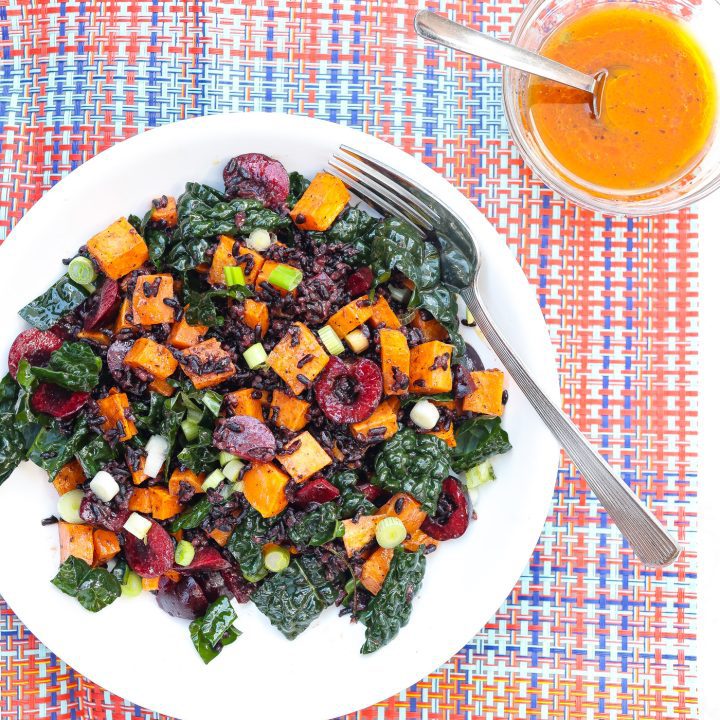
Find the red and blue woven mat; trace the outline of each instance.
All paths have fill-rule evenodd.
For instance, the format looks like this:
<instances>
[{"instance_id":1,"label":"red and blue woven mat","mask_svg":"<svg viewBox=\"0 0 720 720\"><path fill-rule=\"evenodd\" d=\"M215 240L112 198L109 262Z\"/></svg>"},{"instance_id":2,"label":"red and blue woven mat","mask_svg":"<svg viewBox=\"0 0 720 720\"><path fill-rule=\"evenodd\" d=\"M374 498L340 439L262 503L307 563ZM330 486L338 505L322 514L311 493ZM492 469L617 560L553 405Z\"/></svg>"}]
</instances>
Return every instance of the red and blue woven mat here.
<instances>
[{"instance_id":1,"label":"red and blue woven mat","mask_svg":"<svg viewBox=\"0 0 720 720\"><path fill-rule=\"evenodd\" d=\"M687 547L680 561L665 571L640 567L567 458L561 461L553 510L522 577L494 618L464 649L434 673L398 695L351 717L387 720L501 718L687 719L697 716L696 657L697 324L698 302L697 219L691 210L649 220L609 219L568 205L532 177L508 139L497 69L417 43L411 28L417 4L358 0L123 0L0 0L0 239L6 235L43 192L78 165L110 145L147 128L196 115L248 109L309 114L360 128L402 147L442 173L485 212L516 253L537 294L558 353L565 408ZM0 720L124 720L161 717L110 694L76 673L36 640L5 605L0 603ZM447 0L430 6L466 23L506 37L522 9L522 0L470 3Z\"/></svg>"}]
</instances>

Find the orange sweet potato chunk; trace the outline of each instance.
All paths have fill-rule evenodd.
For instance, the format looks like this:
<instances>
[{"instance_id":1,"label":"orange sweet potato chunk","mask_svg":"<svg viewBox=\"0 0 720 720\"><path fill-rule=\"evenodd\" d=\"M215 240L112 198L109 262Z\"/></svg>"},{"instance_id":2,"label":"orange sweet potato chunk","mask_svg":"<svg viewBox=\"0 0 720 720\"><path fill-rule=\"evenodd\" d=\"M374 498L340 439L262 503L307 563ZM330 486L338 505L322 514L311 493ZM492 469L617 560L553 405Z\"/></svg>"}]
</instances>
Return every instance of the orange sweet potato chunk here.
<instances>
[{"instance_id":1,"label":"orange sweet potato chunk","mask_svg":"<svg viewBox=\"0 0 720 720\"><path fill-rule=\"evenodd\" d=\"M453 346L439 341L430 341L417 346L410 350L410 392L421 394L431 394L448 392L452 391L452 377L451 362Z\"/></svg>"},{"instance_id":2,"label":"orange sweet potato chunk","mask_svg":"<svg viewBox=\"0 0 720 720\"><path fill-rule=\"evenodd\" d=\"M360 580L363 586L375 596L381 589L389 570L394 553L393 549L383 548L379 547L370 555L361 568Z\"/></svg>"},{"instance_id":3,"label":"orange sweet potato chunk","mask_svg":"<svg viewBox=\"0 0 720 720\"><path fill-rule=\"evenodd\" d=\"M420 504L413 497L406 493L397 493L391 498L378 510L378 514L387 517L398 517L403 523L408 533L411 534L418 530L426 518L427 514L422 509Z\"/></svg>"},{"instance_id":4,"label":"orange sweet potato chunk","mask_svg":"<svg viewBox=\"0 0 720 720\"><path fill-rule=\"evenodd\" d=\"M295 205L290 215L297 226L305 230L322 231L327 230L341 212L350 199L350 194L340 178L325 172L319 172L313 179L305 192Z\"/></svg>"},{"instance_id":5,"label":"orange sweet potato chunk","mask_svg":"<svg viewBox=\"0 0 720 720\"><path fill-rule=\"evenodd\" d=\"M243 476L244 494L250 505L265 518L273 517L281 513L289 505L285 492L289 479L288 475L272 463L259 463L251 466Z\"/></svg>"},{"instance_id":6,"label":"orange sweet potato chunk","mask_svg":"<svg viewBox=\"0 0 720 720\"><path fill-rule=\"evenodd\" d=\"M377 296L373 305L371 306L372 314L368 321L371 327L376 329L380 327L391 329L398 329L402 326L400 320L390 306L386 299L382 296Z\"/></svg>"},{"instance_id":7,"label":"orange sweet potato chunk","mask_svg":"<svg viewBox=\"0 0 720 720\"><path fill-rule=\"evenodd\" d=\"M222 547L224 547L227 543L231 534L231 531L226 531L216 528L207 534L209 537L213 539L216 543Z\"/></svg>"},{"instance_id":8,"label":"orange sweet potato chunk","mask_svg":"<svg viewBox=\"0 0 720 720\"><path fill-rule=\"evenodd\" d=\"M454 432L454 426L451 422L446 429L434 431L427 433L435 436L446 442L450 448L456 447L457 444Z\"/></svg>"},{"instance_id":9,"label":"orange sweet potato chunk","mask_svg":"<svg viewBox=\"0 0 720 720\"><path fill-rule=\"evenodd\" d=\"M178 220L178 215L176 199L174 197L164 195L152 201L151 221L158 223L162 223L169 228L176 227Z\"/></svg>"},{"instance_id":10,"label":"orange sweet potato chunk","mask_svg":"<svg viewBox=\"0 0 720 720\"><path fill-rule=\"evenodd\" d=\"M262 410L268 405L269 392L251 388L246 388L229 393L225 395L225 400L229 412L233 415L242 415L254 417L262 422L266 421Z\"/></svg>"},{"instance_id":11,"label":"orange sweet potato chunk","mask_svg":"<svg viewBox=\"0 0 720 720\"><path fill-rule=\"evenodd\" d=\"M110 346L110 338L105 333L98 331L81 331L76 334L77 339L85 340L103 346Z\"/></svg>"},{"instance_id":12,"label":"orange sweet potato chunk","mask_svg":"<svg viewBox=\"0 0 720 720\"><path fill-rule=\"evenodd\" d=\"M114 532L103 529L95 529L93 533L94 553L94 566L105 565L120 552L120 545L118 535Z\"/></svg>"},{"instance_id":13,"label":"orange sweet potato chunk","mask_svg":"<svg viewBox=\"0 0 720 720\"><path fill-rule=\"evenodd\" d=\"M236 369L229 355L221 346L217 339L213 338L182 351L184 360L181 364L182 370L191 381L196 389L205 389L219 384L232 377L235 373Z\"/></svg>"},{"instance_id":14,"label":"orange sweet potato chunk","mask_svg":"<svg viewBox=\"0 0 720 720\"><path fill-rule=\"evenodd\" d=\"M143 337L136 340L123 362L130 367L144 370L156 379L166 379L175 372L178 362L168 349L151 339Z\"/></svg>"},{"instance_id":15,"label":"orange sweet potato chunk","mask_svg":"<svg viewBox=\"0 0 720 720\"><path fill-rule=\"evenodd\" d=\"M68 523L60 521L58 525L60 548L60 563L64 562L68 557L73 556L85 561L90 565L93 565L94 553L93 528L89 525Z\"/></svg>"},{"instance_id":16,"label":"orange sweet potato chunk","mask_svg":"<svg viewBox=\"0 0 720 720\"><path fill-rule=\"evenodd\" d=\"M149 258L148 248L144 240L131 225L126 218L122 217L90 239L87 244L88 251L106 275L112 279L116 280L141 267Z\"/></svg>"},{"instance_id":17,"label":"orange sweet potato chunk","mask_svg":"<svg viewBox=\"0 0 720 720\"><path fill-rule=\"evenodd\" d=\"M59 470L53 481L53 485L60 496L79 487L85 483L86 479L82 468L77 460L73 459Z\"/></svg>"},{"instance_id":18,"label":"orange sweet potato chunk","mask_svg":"<svg viewBox=\"0 0 720 720\"><path fill-rule=\"evenodd\" d=\"M153 486L149 488L151 504L151 515L157 520L166 520L175 516L183 510L183 505L179 502L178 497L165 488L160 486Z\"/></svg>"},{"instance_id":19,"label":"orange sweet potato chunk","mask_svg":"<svg viewBox=\"0 0 720 720\"><path fill-rule=\"evenodd\" d=\"M350 429L353 436L357 439L363 441L368 441L387 440L398 432L397 411L397 406L389 399L380 403L376 409L366 420L351 424Z\"/></svg>"},{"instance_id":20,"label":"orange sweet potato chunk","mask_svg":"<svg viewBox=\"0 0 720 720\"><path fill-rule=\"evenodd\" d=\"M116 392L97 400L97 404L101 415L105 418L102 428L104 432L108 432L122 429L122 434L119 438L120 441L127 441L137 434L137 430L133 421L126 417L126 411L130 411L130 403L126 393L122 393Z\"/></svg>"},{"instance_id":21,"label":"orange sweet potato chunk","mask_svg":"<svg viewBox=\"0 0 720 720\"><path fill-rule=\"evenodd\" d=\"M471 375L476 385L475 391L463 399L463 411L496 416L502 415L504 408L502 400L503 394L504 373L497 369L471 372Z\"/></svg>"},{"instance_id":22,"label":"orange sweet potato chunk","mask_svg":"<svg viewBox=\"0 0 720 720\"><path fill-rule=\"evenodd\" d=\"M377 525L386 515L379 511L377 514L364 516L343 520L344 532L342 539L347 555L350 557L363 554L375 540L375 530Z\"/></svg>"},{"instance_id":23,"label":"orange sweet potato chunk","mask_svg":"<svg viewBox=\"0 0 720 720\"><path fill-rule=\"evenodd\" d=\"M183 470L175 469L170 477L168 485L169 492L173 495L178 496L183 488L183 484L192 489L194 494L203 493L202 484L206 478L204 474L197 474L188 469Z\"/></svg>"},{"instance_id":24,"label":"orange sweet potato chunk","mask_svg":"<svg viewBox=\"0 0 720 720\"><path fill-rule=\"evenodd\" d=\"M134 289L132 302L133 310L133 320L134 324L151 325L165 323L173 323L175 310L163 301L174 299L173 277L169 274L139 275Z\"/></svg>"},{"instance_id":25,"label":"orange sweet potato chunk","mask_svg":"<svg viewBox=\"0 0 720 720\"><path fill-rule=\"evenodd\" d=\"M209 327L202 325L189 325L184 316L178 321L174 322L168 337L168 344L179 349L186 349L201 342Z\"/></svg>"},{"instance_id":26,"label":"orange sweet potato chunk","mask_svg":"<svg viewBox=\"0 0 720 720\"><path fill-rule=\"evenodd\" d=\"M410 365L410 352L407 339L401 331L394 329L380 329L379 334L380 355L384 394L389 395L403 395L408 393Z\"/></svg>"},{"instance_id":27,"label":"orange sweet potato chunk","mask_svg":"<svg viewBox=\"0 0 720 720\"><path fill-rule=\"evenodd\" d=\"M129 299L126 298L122 301L114 327L115 334L119 333L123 330L130 330L135 329L138 327L133 320L133 310Z\"/></svg>"},{"instance_id":28,"label":"orange sweet potato chunk","mask_svg":"<svg viewBox=\"0 0 720 720\"><path fill-rule=\"evenodd\" d=\"M336 333L341 340L350 332L370 319L372 315L372 305L366 294L352 301L336 312L328 319L328 323Z\"/></svg>"},{"instance_id":29,"label":"orange sweet potato chunk","mask_svg":"<svg viewBox=\"0 0 720 720\"><path fill-rule=\"evenodd\" d=\"M150 488L135 488L130 498L128 508L132 512L136 512L144 514L151 514L152 510L152 502Z\"/></svg>"},{"instance_id":30,"label":"orange sweet potato chunk","mask_svg":"<svg viewBox=\"0 0 720 720\"><path fill-rule=\"evenodd\" d=\"M443 325L433 318L430 314L423 310L419 310L410 323L411 327L419 329L423 335L423 339L427 342L435 340L442 341L448 339L448 331Z\"/></svg>"},{"instance_id":31,"label":"orange sweet potato chunk","mask_svg":"<svg viewBox=\"0 0 720 720\"><path fill-rule=\"evenodd\" d=\"M242 242L228 236L221 235L213 257L208 276L208 282L213 285L225 286L225 280L224 267L243 266L246 285L253 285L265 261L263 256L242 244ZM239 244L236 256L232 253L236 242Z\"/></svg>"},{"instance_id":32,"label":"orange sweet potato chunk","mask_svg":"<svg viewBox=\"0 0 720 720\"><path fill-rule=\"evenodd\" d=\"M275 388L270 405L270 417L277 426L295 432L302 430L309 422L308 412L310 407L310 403L301 399L293 397Z\"/></svg>"},{"instance_id":33,"label":"orange sweet potato chunk","mask_svg":"<svg viewBox=\"0 0 720 720\"><path fill-rule=\"evenodd\" d=\"M309 432L306 431L290 441L285 447L277 459L298 485L323 468L332 463L332 459L317 441Z\"/></svg>"},{"instance_id":34,"label":"orange sweet potato chunk","mask_svg":"<svg viewBox=\"0 0 720 720\"><path fill-rule=\"evenodd\" d=\"M309 384L318 376L329 360L328 355L308 327L302 323L294 323L288 332L269 354L267 363L287 384L294 394L298 395L308 388L298 377L302 376L307 379ZM306 362L306 356L311 356L310 360ZM297 366L302 361L302 367Z\"/></svg>"},{"instance_id":35,"label":"orange sweet potato chunk","mask_svg":"<svg viewBox=\"0 0 720 720\"><path fill-rule=\"evenodd\" d=\"M176 388L171 385L168 381L164 379L156 378L148 384L149 389L166 397L171 397L175 392Z\"/></svg>"},{"instance_id":36,"label":"orange sweet potato chunk","mask_svg":"<svg viewBox=\"0 0 720 720\"><path fill-rule=\"evenodd\" d=\"M422 545L426 548L432 547L436 547L439 545L439 541L431 537L419 529L412 532L410 538L404 541L402 545L404 549L410 552L415 552L419 550Z\"/></svg>"},{"instance_id":37,"label":"orange sweet potato chunk","mask_svg":"<svg viewBox=\"0 0 720 720\"><path fill-rule=\"evenodd\" d=\"M268 306L265 302L260 302L247 298L244 302L244 312L243 321L245 325L254 330L259 327L260 338L264 337L269 328L269 313Z\"/></svg>"}]
</instances>

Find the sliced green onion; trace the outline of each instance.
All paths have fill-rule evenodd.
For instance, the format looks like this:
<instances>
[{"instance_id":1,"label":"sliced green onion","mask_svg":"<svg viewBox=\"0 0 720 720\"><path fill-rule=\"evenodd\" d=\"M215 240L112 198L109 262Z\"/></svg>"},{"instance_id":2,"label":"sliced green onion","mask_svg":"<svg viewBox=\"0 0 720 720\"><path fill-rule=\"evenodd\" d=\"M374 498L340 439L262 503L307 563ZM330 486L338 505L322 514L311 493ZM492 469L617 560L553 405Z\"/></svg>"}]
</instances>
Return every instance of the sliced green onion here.
<instances>
[{"instance_id":1,"label":"sliced green onion","mask_svg":"<svg viewBox=\"0 0 720 720\"><path fill-rule=\"evenodd\" d=\"M410 290L404 287L399 287L392 285L388 285L388 290L392 298L398 302L405 304L410 298L411 294L412 294Z\"/></svg>"},{"instance_id":2,"label":"sliced green onion","mask_svg":"<svg viewBox=\"0 0 720 720\"><path fill-rule=\"evenodd\" d=\"M285 547L274 544L269 544L263 551L263 558L265 567L271 572L275 573L280 572L288 567L290 562L290 551Z\"/></svg>"},{"instance_id":3,"label":"sliced green onion","mask_svg":"<svg viewBox=\"0 0 720 720\"><path fill-rule=\"evenodd\" d=\"M264 348L261 343L256 343L243 352L243 357L251 370L255 370L265 364L268 356Z\"/></svg>"},{"instance_id":4,"label":"sliced green onion","mask_svg":"<svg viewBox=\"0 0 720 720\"><path fill-rule=\"evenodd\" d=\"M397 517L385 517L378 523L375 530L376 539L379 545L384 548L394 548L401 544L405 539L407 535L406 529L402 521Z\"/></svg>"},{"instance_id":5,"label":"sliced green onion","mask_svg":"<svg viewBox=\"0 0 720 720\"><path fill-rule=\"evenodd\" d=\"M201 487L205 492L209 489L213 489L217 488L219 484L225 480L222 470L216 469L206 478Z\"/></svg>"},{"instance_id":6,"label":"sliced green onion","mask_svg":"<svg viewBox=\"0 0 720 720\"><path fill-rule=\"evenodd\" d=\"M192 563L195 555L195 548L189 541L181 540L178 544L175 550L175 563L181 566L186 567Z\"/></svg>"},{"instance_id":7,"label":"sliced green onion","mask_svg":"<svg viewBox=\"0 0 720 720\"><path fill-rule=\"evenodd\" d=\"M270 284L287 291L292 291L299 285L303 278L303 274L301 270L284 264L280 264L273 269L267 279Z\"/></svg>"},{"instance_id":8,"label":"sliced green onion","mask_svg":"<svg viewBox=\"0 0 720 720\"><path fill-rule=\"evenodd\" d=\"M258 252L262 252L268 249L273 242L273 238L269 232L269 231L264 228L255 228L250 234L247 239L246 244L249 248Z\"/></svg>"},{"instance_id":9,"label":"sliced green onion","mask_svg":"<svg viewBox=\"0 0 720 720\"><path fill-rule=\"evenodd\" d=\"M190 420L184 420L180 424L185 438L188 442L192 442L193 440L197 440L197 438L200 433L200 426Z\"/></svg>"},{"instance_id":10,"label":"sliced green onion","mask_svg":"<svg viewBox=\"0 0 720 720\"><path fill-rule=\"evenodd\" d=\"M234 482L231 488L232 494L239 493L244 493L244 481L240 481Z\"/></svg>"},{"instance_id":11,"label":"sliced green onion","mask_svg":"<svg viewBox=\"0 0 720 720\"><path fill-rule=\"evenodd\" d=\"M476 325L476 323L472 315L469 310L470 309L466 309L466 319L467 325L471 327Z\"/></svg>"},{"instance_id":12,"label":"sliced green onion","mask_svg":"<svg viewBox=\"0 0 720 720\"><path fill-rule=\"evenodd\" d=\"M124 581L121 585L121 592L123 596L131 598L140 595L142 591L142 581L139 575L132 571L129 571L126 576Z\"/></svg>"},{"instance_id":13,"label":"sliced green onion","mask_svg":"<svg viewBox=\"0 0 720 720\"><path fill-rule=\"evenodd\" d=\"M247 574L243 573L243 577L250 583L256 583L266 577L268 573L267 569L263 567L262 572L255 575L251 574Z\"/></svg>"},{"instance_id":14,"label":"sliced green onion","mask_svg":"<svg viewBox=\"0 0 720 720\"><path fill-rule=\"evenodd\" d=\"M332 327L327 325L322 327L318 330L318 334L323 344L329 353L333 355L339 355L343 353L345 349L339 337Z\"/></svg>"},{"instance_id":15,"label":"sliced green onion","mask_svg":"<svg viewBox=\"0 0 720 720\"><path fill-rule=\"evenodd\" d=\"M245 464L236 458L228 463L223 467L222 472L225 478L230 481L234 483L237 479Z\"/></svg>"},{"instance_id":16,"label":"sliced green onion","mask_svg":"<svg viewBox=\"0 0 720 720\"><path fill-rule=\"evenodd\" d=\"M345 340L353 352L357 354L364 352L369 346L369 340L364 334L361 329L356 329L346 335Z\"/></svg>"},{"instance_id":17,"label":"sliced green onion","mask_svg":"<svg viewBox=\"0 0 720 720\"><path fill-rule=\"evenodd\" d=\"M225 282L228 287L242 285L242 286L246 285L244 267L240 266L225 266L224 269Z\"/></svg>"},{"instance_id":18,"label":"sliced green onion","mask_svg":"<svg viewBox=\"0 0 720 720\"><path fill-rule=\"evenodd\" d=\"M82 256L76 256L70 263L68 267L68 274L71 280L82 285L90 285L97 278L97 272L91 260Z\"/></svg>"},{"instance_id":19,"label":"sliced green onion","mask_svg":"<svg viewBox=\"0 0 720 720\"><path fill-rule=\"evenodd\" d=\"M144 541L149 531L152 526L152 522L138 513L133 511L123 526L123 528L140 540Z\"/></svg>"},{"instance_id":20,"label":"sliced green onion","mask_svg":"<svg viewBox=\"0 0 720 720\"><path fill-rule=\"evenodd\" d=\"M203 413L200 409L194 407L187 410L186 416L186 420L193 423L198 424L201 422L202 417Z\"/></svg>"},{"instance_id":21,"label":"sliced green onion","mask_svg":"<svg viewBox=\"0 0 720 720\"><path fill-rule=\"evenodd\" d=\"M219 393L212 391L207 391L202 398L203 403L216 418L219 414L223 398Z\"/></svg>"},{"instance_id":22,"label":"sliced green onion","mask_svg":"<svg viewBox=\"0 0 720 720\"><path fill-rule=\"evenodd\" d=\"M230 462L239 458L235 455L226 451L221 451L219 455L219 459L220 465L224 467L226 465Z\"/></svg>"},{"instance_id":23,"label":"sliced green onion","mask_svg":"<svg viewBox=\"0 0 720 720\"><path fill-rule=\"evenodd\" d=\"M84 497L84 491L78 488L65 493L59 497L57 505L58 513L64 522L75 524L82 524L83 521L79 514L80 505Z\"/></svg>"},{"instance_id":24,"label":"sliced green onion","mask_svg":"<svg viewBox=\"0 0 720 720\"><path fill-rule=\"evenodd\" d=\"M466 472L466 484L469 489L473 489L493 480L495 480L495 474L491 462L488 460L485 461L473 467Z\"/></svg>"}]
</instances>

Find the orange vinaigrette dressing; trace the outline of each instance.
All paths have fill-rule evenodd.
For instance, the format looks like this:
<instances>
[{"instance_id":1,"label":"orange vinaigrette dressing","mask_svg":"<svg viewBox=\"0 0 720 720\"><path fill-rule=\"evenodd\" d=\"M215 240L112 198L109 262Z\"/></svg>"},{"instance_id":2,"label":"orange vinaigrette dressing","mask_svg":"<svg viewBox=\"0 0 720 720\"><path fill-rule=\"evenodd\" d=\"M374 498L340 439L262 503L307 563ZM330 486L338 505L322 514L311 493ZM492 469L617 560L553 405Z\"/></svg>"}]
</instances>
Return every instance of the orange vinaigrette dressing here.
<instances>
[{"instance_id":1,"label":"orange vinaigrette dressing","mask_svg":"<svg viewBox=\"0 0 720 720\"><path fill-rule=\"evenodd\" d=\"M567 20L550 34L540 49L541 54L592 75L604 70L608 71L599 117L593 117L587 94L540 78L531 78L528 89L528 102L531 126L546 150L564 170L568 178L606 190L648 190L681 177L700 161L713 134L716 116L716 87L710 63L696 41L678 21L641 6L614 3L594 8Z\"/></svg>"}]
</instances>

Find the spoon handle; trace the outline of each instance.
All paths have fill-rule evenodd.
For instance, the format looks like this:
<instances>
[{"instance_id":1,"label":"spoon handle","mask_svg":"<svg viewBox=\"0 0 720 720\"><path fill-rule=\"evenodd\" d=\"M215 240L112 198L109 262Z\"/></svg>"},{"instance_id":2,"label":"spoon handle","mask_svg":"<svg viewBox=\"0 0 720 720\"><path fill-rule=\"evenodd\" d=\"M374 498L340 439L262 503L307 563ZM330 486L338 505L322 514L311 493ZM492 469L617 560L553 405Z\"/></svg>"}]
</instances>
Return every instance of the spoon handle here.
<instances>
[{"instance_id":1,"label":"spoon handle","mask_svg":"<svg viewBox=\"0 0 720 720\"><path fill-rule=\"evenodd\" d=\"M492 37L454 22L442 16L426 10L421 10L416 14L414 23L417 34L427 40L523 71L549 79L594 94L595 84L595 77L586 74L532 52Z\"/></svg>"}]
</instances>

